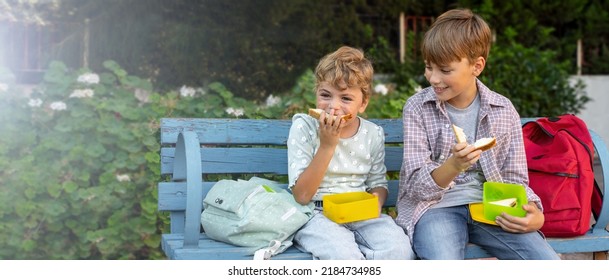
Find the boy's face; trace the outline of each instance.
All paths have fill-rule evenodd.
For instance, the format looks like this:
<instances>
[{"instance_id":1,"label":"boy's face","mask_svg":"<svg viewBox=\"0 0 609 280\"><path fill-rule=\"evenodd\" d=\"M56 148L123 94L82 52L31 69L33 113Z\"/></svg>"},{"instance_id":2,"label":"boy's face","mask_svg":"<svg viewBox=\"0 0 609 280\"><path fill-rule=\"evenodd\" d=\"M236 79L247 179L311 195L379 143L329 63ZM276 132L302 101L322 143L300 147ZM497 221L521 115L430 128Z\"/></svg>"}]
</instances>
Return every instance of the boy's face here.
<instances>
[{"instance_id":1,"label":"boy's face","mask_svg":"<svg viewBox=\"0 0 609 280\"><path fill-rule=\"evenodd\" d=\"M364 100L362 90L358 87L351 87L344 90L338 89L327 82L320 83L316 93L317 108L322 109L328 114L332 114L336 116L350 114L354 117L347 121L347 124L354 121L358 113L363 113L367 107L368 101Z\"/></svg>"},{"instance_id":2,"label":"boy's face","mask_svg":"<svg viewBox=\"0 0 609 280\"><path fill-rule=\"evenodd\" d=\"M483 70L485 62L484 58L480 57L471 64L468 59L462 57L461 61L456 61L446 65L437 65L426 61L425 72L425 77L433 88L438 99L447 102L453 106L459 108L465 108L472 102L476 95L477 91L476 82L476 78Z\"/></svg>"}]
</instances>

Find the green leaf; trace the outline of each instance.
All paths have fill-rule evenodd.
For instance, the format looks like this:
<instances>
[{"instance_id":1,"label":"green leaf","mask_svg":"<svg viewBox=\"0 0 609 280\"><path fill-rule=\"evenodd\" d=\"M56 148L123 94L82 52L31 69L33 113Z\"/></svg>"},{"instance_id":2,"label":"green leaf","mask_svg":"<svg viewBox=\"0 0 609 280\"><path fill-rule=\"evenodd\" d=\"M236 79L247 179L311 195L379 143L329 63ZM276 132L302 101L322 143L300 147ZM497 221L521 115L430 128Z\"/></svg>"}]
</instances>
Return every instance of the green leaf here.
<instances>
[{"instance_id":1,"label":"green leaf","mask_svg":"<svg viewBox=\"0 0 609 280\"><path fill-rule=\"evenodd\" d=\"M61 194L62 188L62 186L58 184L49 184L46 189L50 196L54 198L58 198Z\"/></svg>"},{"instance_id":2,"label":"green leaf","mask_svg":"<svg viewBox=\"0 0 609 280\"><path fill-rule=\"evenodd\" d=\"M135 88L139 87L143 87L143 83L142 83L140 78L136 76L130 76L132 75L125 77L122 81L124 85Z\"/></svg>"},{"instance_id":3,"label":"green leaf","mask_svg":"<svg viewBox=\"0 0 609 280\"><path fill-rule=\"evenodd\" d=\"M157 210L157 202L151 199L145 199L140 202L140 205L142 209L145 213L152 214L156 212Z\"/></svg>"},{"instance_id":4,"label":"green leaf","mask_svg":"<svg viewBox=\"0 0 609 280\"><path fill-rule=\"evenodd\" d=\"M76 190L78 189L78 185L72 181L68 181L63 184L63 188L66 193L72 193Z\"/></svg>"},{"instance_id":5,"label":"green leaf","mask_svg":"<svg viewBox=\"0 0 609 280\"><path fill-rule=\"evenodd\" d=\"M145 244L149 247L153 248L157 248L160 244L161 238L161 236L157 234L153 235L150 235L143 239L144 243Z\"/></svg>"},{"instance_id":6,"label":"green leaf","mask_svg":"<svg viewBox=\"0 0 609 280\"><path fill-rule=\"evenodd\" d=\"M115 71L120 70L121 68L116 61L111 60L107 60L102 63L104 67L114 72Z\"/></svg>"},{"instance_id":7,"label":"green leaf","mask_svg":"<svg viewBox=\"0 0 609 280\"><path fill-rule=\"evenodd\" d=\"M106 150L103 145L102 145L99 143L91 143L86 151L86 154L94 158L96 158L102 156L106 151Z\"/></svg>"},{"instance_id":8,"label":"green leaf","mask_svg":"<svg viewBox=\"0 0 609 280\"><path fill-rule=\"evenodd\" d=\"M145 154L146 160L146 161L154 163L160 163L161 161L161 157L159 153L157 152L149 152Z\"/></svg>"},{"instance_id":9,"label":"green leaf","mask_svg":"<svg viewBox=\"0 0 609 280\"><path fill-rule=\"evenodd\" d=\"M100 82L105 84L112 85L115 83L116 83L116 76L113 75L109 73L105 72L100 74Z\"/></svg>"},{"instance_id":10,"label":"green leaf","mask_svg":"<svg viewBox=\"0 0 609 280\"><path fill-rule=\"evenodd\" d=\"M152 137L146 137L142 139L142 142L145 146L150 147L154 147L158 146L158 140L156 138Z\"/></svg>"},{"instance_id":11,"label":"green leaf","mask_svg":"<svg viewBox=\"0 0 609 280\"><path fill-rule=\"evenodd\" d=\"M66 209L64 205L60 201L54 200L56 201L50 201L50 202L46 204L44 208L46 213L51 216L58 216L66 212Z\"/></svg>"},{"instance_id":12,"label":"green leaf","mask_svg":"<svg viewBox=\"0 0 609 280\"><path fill-rule=\"evenodd\" d=\"M66 65L62 62L58 61L52 61L49 65L49 70L45 73L44 77L44 81L51 83L60 83L66 79L66 75L67 69Z\"/></svg>"},{"instance_id":13,"label":"green leaf","mask_svg":"<svg viewBox=\"0 0 609 280\"><path fill-rule=\"evenodd\" d=\"M37 245L35 240L27 239L29 240L24 240L21 247L24 251L28 252L29 251L33 251L36 247L37 249Z\"/></svg>"},{"instance_id":14,"label":"green leaf","mask_svg":"<svg viewBox=\"0 0 609 280\"><path fill-rule=\"evenodd\" d=\"M221 96L222 96L224 100L230 100L233 98L233 94L223 85L221 83L215 82L211 84L210 83L209 88L215 91Z\"/></svg>"},{"instance_id":15,"label":"green leaf","mask_svg":"<svg viewBox=\"0 0 609 280\"><path fill-rule=\"evenodd\" d=\"M16 213L18 217L23 218L24 218L30 215L35 209L35 208L34 204L30 202L31 203L21 203L16 205L15 208L15 215Z\"/></svg>"}]
</instances>

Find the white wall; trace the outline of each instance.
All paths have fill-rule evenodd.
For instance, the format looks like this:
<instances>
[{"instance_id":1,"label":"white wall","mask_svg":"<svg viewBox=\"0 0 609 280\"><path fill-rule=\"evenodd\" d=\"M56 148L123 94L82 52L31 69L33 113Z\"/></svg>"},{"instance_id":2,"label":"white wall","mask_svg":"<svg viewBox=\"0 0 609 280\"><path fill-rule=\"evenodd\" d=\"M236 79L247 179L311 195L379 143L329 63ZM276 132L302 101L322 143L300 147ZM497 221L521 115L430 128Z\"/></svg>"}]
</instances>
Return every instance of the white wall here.
<instances>
[{"instance_id":1,"label":"white wall","mask_svg":"<svg viewBox=\"0 0 609 280\"><path fill-rule=\"evenodd\" d=\"M586 85L586 90L587 94L592 100L585 104L585 108L577 116L581 118L585 121L589 128L598 133L603 139L606 145L609 145L609 75L583 75L581 76L572 76L571 79L581 79Z\"/></svg>"}]
</instances>

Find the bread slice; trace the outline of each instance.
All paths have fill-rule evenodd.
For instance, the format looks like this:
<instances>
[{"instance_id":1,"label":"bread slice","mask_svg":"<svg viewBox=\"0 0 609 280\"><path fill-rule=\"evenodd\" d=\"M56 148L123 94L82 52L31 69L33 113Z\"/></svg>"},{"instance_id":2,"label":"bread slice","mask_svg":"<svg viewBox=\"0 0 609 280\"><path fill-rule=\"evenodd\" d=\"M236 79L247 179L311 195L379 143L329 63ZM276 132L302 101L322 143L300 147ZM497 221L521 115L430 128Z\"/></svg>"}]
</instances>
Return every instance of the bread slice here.
<instances>
[{"instance_id":1,"label":"bread slice","mask_svg":"<svg viewBox=\"0 0 609 280\"><path fill-rule=\"evenodd\" d=\"M494 137L491 137L487 138L483 138L479 139L473 144L475 148L475 150L480 150L485 151L495 146L496 145L496 141ZM453 124L452 127L453 131L455 134L457 141L457 143L466 143L467 141L466 136L463 129Z\"/></svg>"},{"instance_id":2,"label":"bread slice","mask_svg":"<svg viewBox=\"0 0 609 280\"><path fill-rule=\"evenodd\" d=\"M517 201L516 198L508 198L506 199L494 201L488 202L491 204L493 204L508 207L514 207L517 205Z\"/></svg>"},{"instance_id":3,"label":"bread slice","mask_svg":"<svg viewBox=\"0 0 609 280\"><path fill-rule=\"evenodd\" d=\"M463 129L453 124L452 127L452 128L457 140L457 143L466 143L467 139Z\"/></svg>"},{"instance_id":4,"label":"bread slice","mask_svg":"<svg viewBox=\"0 0 609 280\"><path fill-rule=\"evenodd\" d=\"M492 138L482 138L477 140L474 144L475 150L480 150L485 151L495 146L496 144L496 140L493 136Z\"/></svg>"},{"instance_id":5,"label":"bread slice","mask_svg":"<svg viewBox=\"0 0 609 280\"><path fill-rule=\"evenodd\" d=\"M323 111L322 109L316 109L310 108L307 114L316 119L319 119ZM345 121L346 121L352 118L352 116L351 114L348 114L341 116L341 119ZM333 116L335 121L338 116Z\"/></svg>"}]
</instances>

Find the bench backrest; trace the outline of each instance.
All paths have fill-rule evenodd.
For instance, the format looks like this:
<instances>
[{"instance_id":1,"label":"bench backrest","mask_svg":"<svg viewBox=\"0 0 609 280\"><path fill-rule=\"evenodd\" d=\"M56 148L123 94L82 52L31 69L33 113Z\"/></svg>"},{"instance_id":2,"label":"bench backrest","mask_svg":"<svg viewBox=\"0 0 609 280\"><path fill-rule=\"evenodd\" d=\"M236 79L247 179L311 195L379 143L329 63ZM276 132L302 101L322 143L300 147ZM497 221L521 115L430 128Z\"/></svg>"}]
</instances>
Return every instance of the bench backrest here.
<instances>
[{"instance_id":1,"label":"bench backrest","mask_svg":"<svg viewBox=\"0 0 609 280\"><path fill-rule=\"evenodd\" d=\"M178 135L182 131L196 131L201 146L200 150L202 163L201 173L208 175L203 180L206 187L214 184L217 180L212 175L237 174L262 174L287 175L287 161L286 144L291 122L290 120L213 119L161 119L161 174L171 176L174 170L175 147ZM400 171L402 159L402 148L398 146L403 144L401 120L391 119L371 120L384 127L387 145L386 162L388 171ZM392 181L392 185L398 183ZM394 205L394 202L388 204Z\"/></svg>"}]
</instances>

